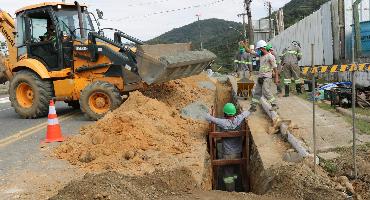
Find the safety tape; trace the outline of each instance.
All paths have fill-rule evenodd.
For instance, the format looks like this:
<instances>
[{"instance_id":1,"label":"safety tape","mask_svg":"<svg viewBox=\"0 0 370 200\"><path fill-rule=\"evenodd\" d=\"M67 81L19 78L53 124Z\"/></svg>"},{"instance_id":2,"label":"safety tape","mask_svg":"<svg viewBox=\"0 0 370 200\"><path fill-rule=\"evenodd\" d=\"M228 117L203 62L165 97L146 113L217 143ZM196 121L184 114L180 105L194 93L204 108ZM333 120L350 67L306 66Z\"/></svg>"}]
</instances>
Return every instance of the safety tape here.
<instances>
[{"instance_id":1,"label":"safety tape","mask_svg":"<svg viewBox=\"0 0 370 200\"><path fill-rule=\"evenodd\" d=\"M305 75L311 73L309 74L326 73L347 72L358 71L370 71L370 63L364 63L360 64L349 64L326 66L318 66L310 67L306 66L302 67L302 73Z\"/></svg>"},{"instance_id":2,"label":"safety tape","mask_svg":"<svg viewBox=\"0 0 370 200\"><path fill-rule=\"evenodd\" d=\"M252 62L248 62L244 61L234 60L234 63L245 64L252 64Z\"/></svg>"},{"instance_id":3,"label":"safety tape","mask_svg":"<svg viewBox=\"0 0 370 200\"><path fill-rule=\"evenodd\" d=\"M273 97L269 100L267 101L270 103L271 103L275 101L276 99L277 98Z\"/></svg>"},{"instance_id":4,"label":"safety tape","mask_svg":"<svg viewBox=\"0 0 370 200\"><path fill-rule=\"evenodd\" d=\"M291 84L292 80L290 79L284 79L284 84Z\"/></svg>"},{"instance_id":5,"label":"safety tape","mask_svg":"<svg viewBox=\"0 0 370 200\"><path fill-rule=\"evenodd\" d=\"M234 180L238 179L237 178L237 176L231 176L223 178L224 182L224 183L229 184L234 183Z\"/></svg>"},{"instance_id":6,"label":"safety tape","mask_svg":"<svg viewBox=\"0 0 370 200\"><path fill-rule=\"evenodd\" d=\"M301 56L303 55L303 53L295 51L287 51L287 52L283 54L283 56L287 54L291 54Z\"/></svg>"},{"instance_id":7,"label":"safety tape","mask_svg":"<svg viewBox=\"0 0 370 200\"><path fill-rule=\"evenodd\" d=\"M258 104L260 103L259 99L252 98L252 102Z\"/></svg>"}]
</instances>

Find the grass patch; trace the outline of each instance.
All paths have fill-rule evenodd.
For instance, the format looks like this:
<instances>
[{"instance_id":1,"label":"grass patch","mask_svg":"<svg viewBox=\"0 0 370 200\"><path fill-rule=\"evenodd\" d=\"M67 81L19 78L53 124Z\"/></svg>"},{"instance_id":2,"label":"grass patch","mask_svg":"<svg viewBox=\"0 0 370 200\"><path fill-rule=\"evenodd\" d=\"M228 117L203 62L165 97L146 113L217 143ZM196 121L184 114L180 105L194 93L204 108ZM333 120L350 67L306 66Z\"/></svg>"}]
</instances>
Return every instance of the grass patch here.
<instances>
[{"instance_id":1,"label":"grass patch","mask_svg":"<svg viewBox=\"0 0 370 200\"><path fill-rule=\"evenodd\" d=\"M360 130L360 132L366 134L370 135L370 123L366 121L355 119L355 125L356 129ZM352 117L346 116L344 116L346 121L351 124L352 124Z\"/></svg>"},{"instance_id":2,"label":"grass patch","mask_svg":"<svg viewBox=\"0 0 370 200\"><path fill-rule=\"evenodd\" d=\"M355 111L358 115L359 114L367 116L370 116L370 108L360 108L356 107Z\"/></svg>"},{"instance_id":3,"label":"grass patch","mask_svg":"<svg viewBox=\"0 0 370 200\"><path fill-rule=\"evenodd\" d=\"M356 119L355 122L355 126L357 130L359 130L360 133L370 135L370 123L366 121ZM338 114L341 114L337 112L336 112L335 108L328 104L321 101L319 101L318 103L317 101L317 106L322 109L328 111ZM355 112L358 114L370 116L370 109L366 108L364 109L357 107ZM351 124L352 124L352 117L344 115L341 115L344 117L345 121ZM304 94L298 96L305 100L308 100L309 95L308 93L304 93Z\"/></svg>"},{"instance_id":4,"label":"grass patch","mask_svg":"<svg viewBox=\"0 0 370 200\"><path fill-rule=\"evenodd\" d=\"M320 165L322 166L324 170L328 172L330 174L335 174L338 170L338 166L333 161L321 159L320 161Z\"/></svg>"}]
</instances>

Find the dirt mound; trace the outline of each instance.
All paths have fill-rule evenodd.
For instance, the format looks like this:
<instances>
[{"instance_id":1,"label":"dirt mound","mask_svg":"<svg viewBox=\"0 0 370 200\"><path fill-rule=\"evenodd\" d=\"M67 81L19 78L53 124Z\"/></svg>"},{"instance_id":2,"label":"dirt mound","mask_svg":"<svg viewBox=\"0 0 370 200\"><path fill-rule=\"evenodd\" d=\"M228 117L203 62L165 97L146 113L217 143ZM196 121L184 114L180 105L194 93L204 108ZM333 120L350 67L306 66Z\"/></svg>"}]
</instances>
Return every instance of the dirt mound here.
<instances>
[{"instance_id":1,"label":"dirt mound","mask_svg":"<svg viewBox=\"0 0 370 200\"><path fill-rule=\"evenodd\" d=\"M204 81L210 81L208 77L204 73L199 75L184 79L176 80L161 84L153 85L150 86L144 90L141 91L144 95L156 100L163 102L169 106L175 108L179 110L183 108L187 105L201 99L206 102L213 102L214 100L212 95L214 92L212 88L201 87Z\"/></svg>"},{"instance_id":2,"label":"dirt mound","mask_svg":"<svg viewBox=\"0 0 370 200\"><path fill-rule=\"evenodd\" d=\"M370 155L369 151L370 147L370 143L366 145L358 146L357 149L357 154L356 158L357 164L357 171L358 175L357 179L353 179L353 165L352 148L347 148L337 149L337 151L340 155L339 157L332 160L326 161L325 166L326 170L329 172L330 176L336 177L345 176L349 179L351 184L352 184L357 195L359 195L365 200L370 200Z\"/></svg>"},{"instance_id":3,"label":"dirt mound","mask_svg":"<svg viewBox=\"0 0 370 200\"><path fill-rule=\"evenodd\" d=\"M273 179L271 182L272 188L269 192L269 194L276 195L283 195L289 194L289 196L295 199L314 200L320 199L333 200L344 199L343 194L335 190L335 183L330 180L330 178L319 168L316 176L313 171L307 164L303 163L298 163L300 164L289 165L281 167L274 172L275 174Z\"/></svg>"},{"instance_id":4,"label":"dirt mound","mask_svg":"<svg viewBox=\"0 0 370 200\"><path fill-rule=\"evenodd\" d=\"M161 199L165 196L175 196L190 191L195 183L194 179L192 179L190 171L184 168L165 172L161 171L157 171L150 175L141 177L139 176L134 177L130 176L125 176L116 172L106 172L98 175L90 174L85 175L83 179L71 182L61 190L59 191L57 195L51 198L51 200L78 199L85 200L98 199L108 199L112 200L117 199L139 199L143 200L148 199Z\"/></svg>"},{"instance_id":5,"label":"dirt mound","mask_svg":"<svg viewBox=\"0 0 370 200\"><path fill-rule=\"evenodd\" d=\"M141 175L151 173L157 169L166 169L170 170L185 166L192 170L196 173L201 174L206 170L204 160L207 156L206 145L204 137L208 129L208 123L201 121L182 117L178 109L184 104L200 99L210 107L214 102L214 91L200 88L196 86L197 80L204 80L205 76L197 76L189 78L170 82L166 84L160 84L165 88L171 88L162 92L170 98L162 98L153 85L147 92L145 97L141 92L136 91L131 93L128 99L123 103L121 107L112 112L107 114L104 118L91 125L81 128L80 135L69 138L62 144L55 149L55 154L59 158L68 160L71 164L79 166L89 171L99 172L106 170L113 170L118 171L126 175ZM154 99L156 97L161 100Z\"/></svg>"},{"instance_id":6,"label":"dirt mound","mask_svg":"<svg viewBox=\"0 0 370 200\"><path fill-rule=\"evenodd\" d=\"M131 199L135 200L158 199L172 200L215 199L249 200L278 200L282 199L287 200L291 198L286 197L258 196L258 195L243 193L234 193L218 191L206 191L192 190L195 183L194 179L192 179L190 170L183 168L172 171L157 171L150 175L141 177L137 177L125 176L116 172L106 172L98 175L90 174L85 175L82 180L72 181L55 195L51 200L88 199L108 199L112 200L119 199Z\"/></svg>"}]
</instances>

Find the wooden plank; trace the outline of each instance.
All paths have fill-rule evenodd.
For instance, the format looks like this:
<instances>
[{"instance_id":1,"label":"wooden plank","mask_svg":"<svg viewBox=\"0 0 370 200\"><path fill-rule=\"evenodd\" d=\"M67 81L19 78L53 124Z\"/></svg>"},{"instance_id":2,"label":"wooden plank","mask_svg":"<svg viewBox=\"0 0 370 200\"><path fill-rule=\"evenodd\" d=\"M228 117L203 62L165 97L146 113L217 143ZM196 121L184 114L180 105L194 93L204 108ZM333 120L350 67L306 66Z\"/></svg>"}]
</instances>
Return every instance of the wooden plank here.
<instances>
[{"instance_id":1,"label":"wooden plank","mask_svg":"<svg viewBox=\"0 0 370 200\"><path fill-rule=\"evenodd\" d=\"M233 165L238 165L242 164L246 162L246 158L243 158L241 159L224 160L215 160L211 161L212 165L215 166Z\"/></svg>"},{"instance_id":2,"label":"wooden plank","mask_svg":"<svg viewBox=\"0 0 370 200\"><path fill-rule=\"evenodd\" d=\"M239 137L244 136L246 135L242 133L246 133L246 131L241 131L239 132L211 132L209 133L210 137L217 138L226 138Z\"/></svg>"}]
</instances>

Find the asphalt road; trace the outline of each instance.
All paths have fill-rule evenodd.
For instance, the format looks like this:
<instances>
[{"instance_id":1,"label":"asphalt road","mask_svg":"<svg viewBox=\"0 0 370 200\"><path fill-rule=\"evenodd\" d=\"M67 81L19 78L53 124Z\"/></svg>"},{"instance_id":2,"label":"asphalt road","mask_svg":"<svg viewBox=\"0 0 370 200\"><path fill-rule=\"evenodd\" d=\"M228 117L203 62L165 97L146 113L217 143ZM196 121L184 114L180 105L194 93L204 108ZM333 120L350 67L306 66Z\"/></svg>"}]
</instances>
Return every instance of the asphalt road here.
<instances>
[{"instance_id":1,"label":"asphalt road","mask_svg":"<svg viewBox=\"0 0 370 200\"><path fill-rule=\"evenodd\" d=\"M36 119L22 119L13 109L7 96L0 95L0 199L5 196L11 197L19 191L25 190L24 188L16 189L8 188L12 185L19 185L20 180L16 181L17 176L20 172L29 171L36 173L43 174L44 172L39 170L47 170L51 168L57 168L64 169L68 165L62 161L59 161L50 155L51 149L59 143L51 144L47 144L47 147L41 148L40 142L45 138L47 125L47 117ZM91 122L82 114L80 110L75 110L63 102L56 102L56 108L60 125L61 125L63 136L67 137L74 134L78 134L80 127Z\"/></svg>"}]
</instances>

